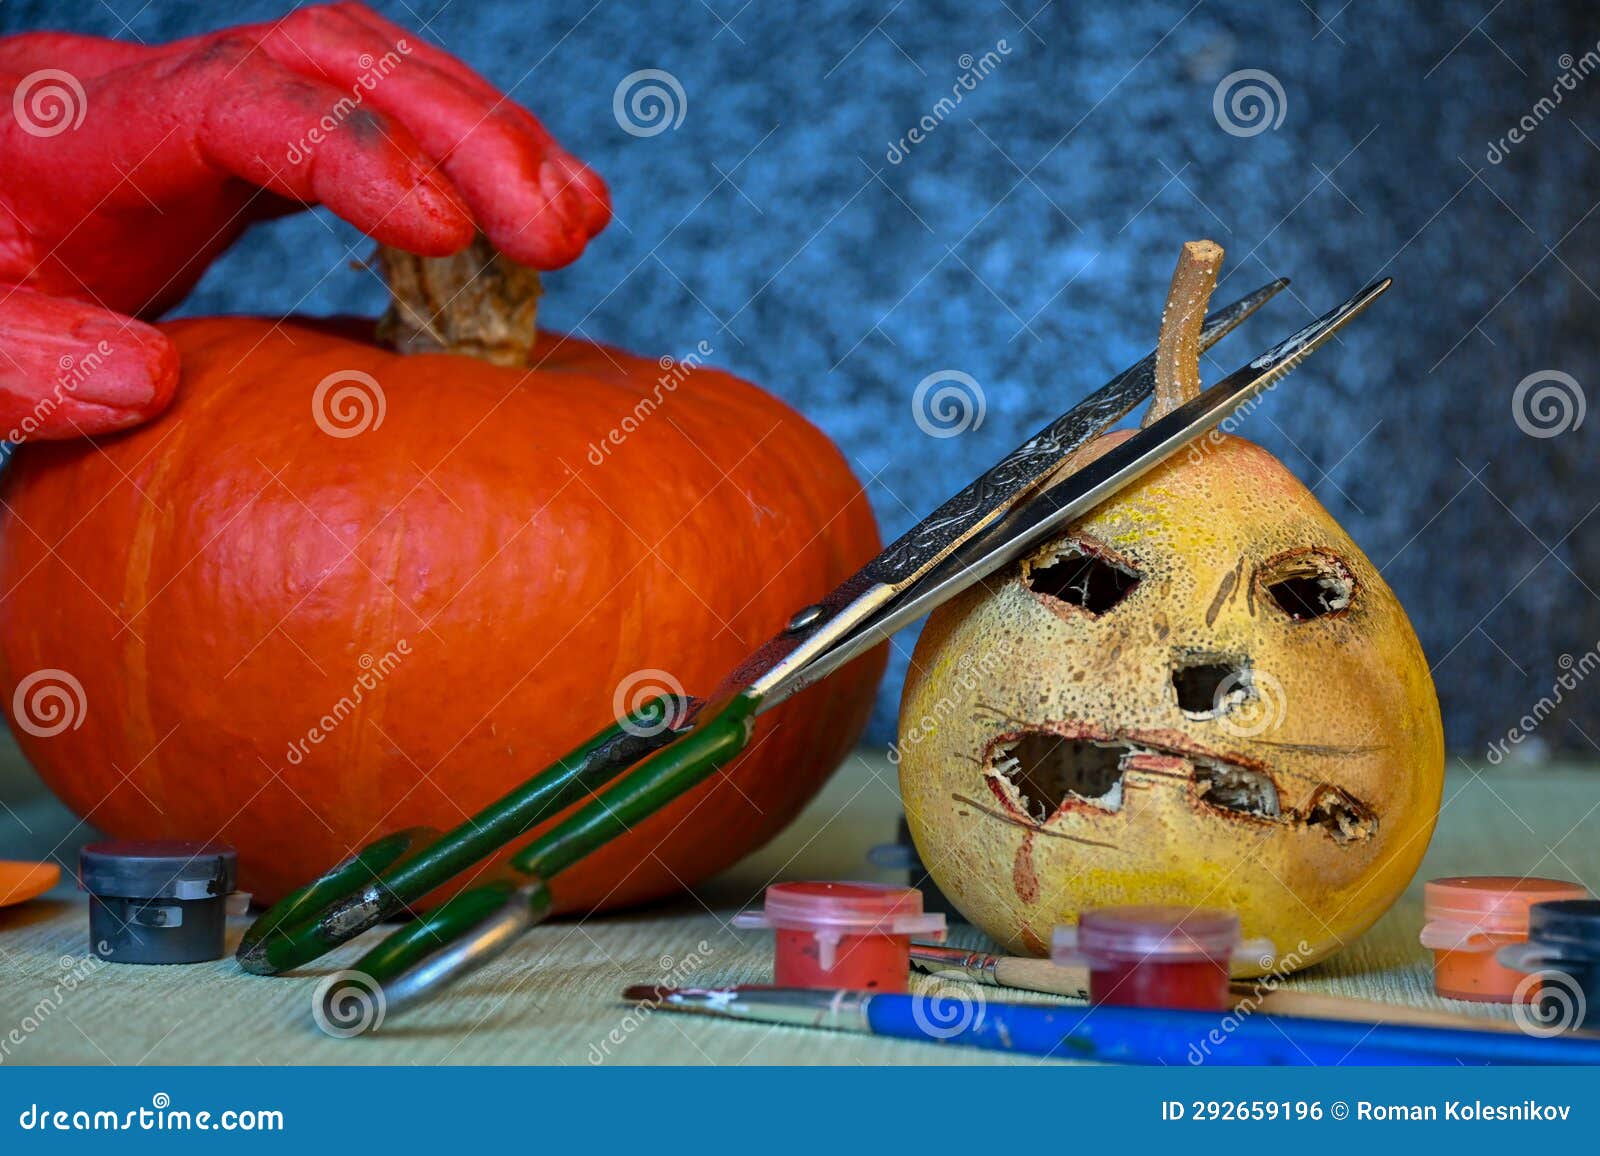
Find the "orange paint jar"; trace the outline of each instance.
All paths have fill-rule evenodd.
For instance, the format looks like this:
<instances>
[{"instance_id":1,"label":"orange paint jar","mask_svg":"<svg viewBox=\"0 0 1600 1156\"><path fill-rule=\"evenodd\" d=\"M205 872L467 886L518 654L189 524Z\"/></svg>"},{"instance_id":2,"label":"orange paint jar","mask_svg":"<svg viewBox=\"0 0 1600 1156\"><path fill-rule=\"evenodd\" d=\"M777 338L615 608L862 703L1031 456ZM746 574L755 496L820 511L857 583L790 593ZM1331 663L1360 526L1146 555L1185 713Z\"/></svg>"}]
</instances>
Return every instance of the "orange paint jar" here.
<instances>
[{"instance_id":1,"label":"orange paint jar","mask_svg":"<svg viewBox=\"0 0 1600 1156\"><path fill-rule=\"evenodd\" d=\"M1425 923L1419 939L1435 954L1434 984L1436 993L1443 997L1482 1002L1514 1002L1525 975L1501 964L1495 956L1500 947L1527 941L1530 907L1541 902L1588 898L1588 891L1582 884L1545 878L1507 876L1445 877L1426 883L1424 894Z\"/></svg>"},{"instance_id":2,"label":"orange paint jar","mask_svg":"<svg viewBox=\"0 0 1600 1156\"><path fill-rule=\"evenodd\" d=\"M743 911L733 918L734 927L771 929L775 932L774 981L776 986L902 992L908 991L911 936L943 941L947 931L944 915L924 912L922 893L914 888L855 882L792 882L768 886L762 911Z\"/></svg>"}]
</instances>

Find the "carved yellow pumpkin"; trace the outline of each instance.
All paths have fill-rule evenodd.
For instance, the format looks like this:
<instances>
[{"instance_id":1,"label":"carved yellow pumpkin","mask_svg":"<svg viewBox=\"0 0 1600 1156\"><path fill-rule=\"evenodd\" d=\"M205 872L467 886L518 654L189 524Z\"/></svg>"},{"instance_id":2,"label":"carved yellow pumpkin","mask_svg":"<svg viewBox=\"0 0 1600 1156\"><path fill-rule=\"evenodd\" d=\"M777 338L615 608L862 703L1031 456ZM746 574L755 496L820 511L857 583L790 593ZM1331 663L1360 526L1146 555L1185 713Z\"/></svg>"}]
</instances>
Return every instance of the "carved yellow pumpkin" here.
<instances>
[{"instance_id":1,"label":"carved yellow pumpkin","mask_svg":"<svg viewBox=\"0 0 1600 1156\"><path fill-rule=\"evenodd\" d=\"M965 915L1010 950L1043 953L1053 929L1091 906L1128 903L1170 903L1236 909L1247 936L1271 939L1275 953L1236 970L1242 975L1305 966L1337 950L1371 925L1406 887L1430 840L1442 789L1444 739L1429 669L1407 617L1376 569L1319 503L1273 456L1247 441L1225 436L1180 454L1070 528L1065 536L934 613L918 642L900 709L900 782L911 833L934 879Z\"/></svg>"}]
</instances>

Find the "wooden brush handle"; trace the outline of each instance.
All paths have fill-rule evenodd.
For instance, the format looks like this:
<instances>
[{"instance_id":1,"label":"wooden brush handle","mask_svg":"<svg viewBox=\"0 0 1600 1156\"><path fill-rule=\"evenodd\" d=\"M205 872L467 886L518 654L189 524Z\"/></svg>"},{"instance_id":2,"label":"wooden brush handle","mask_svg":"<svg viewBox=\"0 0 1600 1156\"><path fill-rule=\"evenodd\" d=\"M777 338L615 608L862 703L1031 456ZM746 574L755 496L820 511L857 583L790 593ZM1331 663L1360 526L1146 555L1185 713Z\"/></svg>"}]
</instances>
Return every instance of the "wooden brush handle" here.
<instances>
[{"instance_id":1,"label":"wooden brush handle","mask_svg":"<svg viewBox=\"0 0 1600 1156\"><path fill-rule=\"evenodd\" d=\"M1049 960L1019 957L1001 957L994 966L994 976L1000 986L1083 999L1088 999L1088 969L1084 967L1056 965Z\"/></svg>"},{"instance_id":2,"label":"wooden brush handle","mask_svg":"<svg viewBox=\"0 0 1600 1156\"><path fill-rule=\"evenodd\" d=\"M1281 989L1260 993L1254 982L1232 984L1236 1010L1254 1010L1277 1016L1355 1021L1364 1022L1514 1032L1518 1030L1513 1022L1447 1011L1419 1008L1388 1002Z\"/></svg>"}]
</instances>

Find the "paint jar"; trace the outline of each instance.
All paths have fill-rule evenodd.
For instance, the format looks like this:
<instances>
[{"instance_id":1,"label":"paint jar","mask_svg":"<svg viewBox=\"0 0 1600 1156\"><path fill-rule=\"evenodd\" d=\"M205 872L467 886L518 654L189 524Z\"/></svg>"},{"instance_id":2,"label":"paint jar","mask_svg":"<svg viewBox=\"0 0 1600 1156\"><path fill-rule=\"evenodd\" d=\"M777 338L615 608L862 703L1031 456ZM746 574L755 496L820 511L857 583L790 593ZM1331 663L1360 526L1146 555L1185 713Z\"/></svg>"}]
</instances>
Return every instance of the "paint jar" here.
<instances>
[{"instance_id":1,"label":"paint jar","mask_svg":"<svg viewBox=\"0 0 1600 1156\"><path fill-rule=\"evenodd\" d=\"M226 844L182 841L107 841L86 845L80 853L79 885L90 894L90 945L96 955L111 962L141 964L193 963L219 959L225 954L225 920L236 877L236 851Z\"/></svg>"},{"instance_id":2,"label":"paint jar","mask_svg":"<svg viewBox=\"0 0 1600 1156\"><path fill-rule=\"evenodd\" d=\"M856 882L791 882L768 886L762 910L741 912L733 918L735 927L771 929L775 932L774 981L777 986L903 992L908 990L911 936L942 941L947 933L944 915L924 912L922 894L914 888Z\"/></svg>"},{"instance_id":3,"label":"paint jar","mask_svg":"<svg viewBox=\"0 0 1600 1156\"><path fill-rule=\"evenodd\" d=\"M1543 902L1531 907L1526 942L1506 946L1497 950L1498 963L1525 975L1522 980L1537 1010L1535 1022L1551 1029L1551 1033L1575 1028L1600 1029L1600 900L1585 898Z\"/></svg>"},{"instance_id":4,"label":"paint jar","mask_svg":"<svg viewBox=\"0 0 1600 1156\"><path fill-rule=\"evenodd\" d=\"M1496 953L1500 948L1528 939L1530 907L1543 902L1586 898L1588 891L1580 884L1561 880L1507 876L1445 877L1427 882L1424 891L1424 924L1420 937L1421 944L1435 952L1434 988L1441 997L1484 1002L1514 1003L1524 975L1499 963Z\"/></svg>"},{"instance_id":5,"label":"paint jar","mask_svg":"<svg viewBox=\"0 0 1600 1156\"><path fill-rule=\"evenodd\" d=\"M1273 955L1272 943L1264 940L1243 941L1238 914L1229 911L1171 906L1118 906L1083 911L1076 926L1059 926L1053 931L1052 959L1057 965L1088 967L1090 1004L1224 1011L1230 1004L1230 967L1236 960L1257 963L1259 957Z\"/></svg>"}]
</instances>

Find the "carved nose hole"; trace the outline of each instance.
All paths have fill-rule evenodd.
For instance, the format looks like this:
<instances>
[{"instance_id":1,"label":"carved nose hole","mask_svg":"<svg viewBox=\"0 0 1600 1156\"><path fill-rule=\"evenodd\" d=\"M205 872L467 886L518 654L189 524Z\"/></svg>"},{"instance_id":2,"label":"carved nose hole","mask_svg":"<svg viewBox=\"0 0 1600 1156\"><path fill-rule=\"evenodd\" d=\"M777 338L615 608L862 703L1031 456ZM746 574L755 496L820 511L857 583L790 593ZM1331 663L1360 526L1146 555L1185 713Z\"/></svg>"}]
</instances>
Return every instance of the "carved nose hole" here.
<instances>
[{"instance_id":1,"label":"carved nose hole","mask_svg":"<svg viewBox=\"0 0 1600 1156\"><path fill-rule=\"evenodd\" d=\"M1254 693L1248 660L1240 658L1204 658L1183 661L1174 669L1171 677L1180 710L1189 717L1197 719L1214 718L1251 699Z\"/></svg>"}]
</instances>

